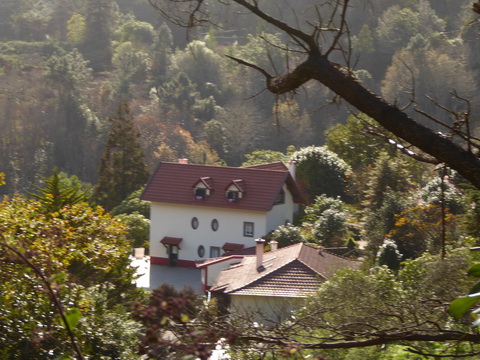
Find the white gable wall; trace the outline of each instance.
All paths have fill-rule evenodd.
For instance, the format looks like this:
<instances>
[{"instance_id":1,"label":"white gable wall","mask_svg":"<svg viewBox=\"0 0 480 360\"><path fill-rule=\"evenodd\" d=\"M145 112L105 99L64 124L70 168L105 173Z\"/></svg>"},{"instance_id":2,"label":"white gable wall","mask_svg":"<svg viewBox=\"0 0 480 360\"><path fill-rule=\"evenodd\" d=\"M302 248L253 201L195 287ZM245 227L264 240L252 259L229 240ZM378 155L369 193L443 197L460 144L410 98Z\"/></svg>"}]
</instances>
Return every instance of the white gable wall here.
<instances>
[{"instance_id":1,"label":"white gable wall","mask_svg":"<svg viewBox=\"0 0 480 360\"><path fill-rule=\"evenodd\" d=\"M283 225L287 222L293 222L294 204L293 198L290 192L284 184L283 189L285 193L285 203L283 204L274 205L273 207L267 214L266 233L276 229L278 226Z\"/></svg>"}]
</instances>

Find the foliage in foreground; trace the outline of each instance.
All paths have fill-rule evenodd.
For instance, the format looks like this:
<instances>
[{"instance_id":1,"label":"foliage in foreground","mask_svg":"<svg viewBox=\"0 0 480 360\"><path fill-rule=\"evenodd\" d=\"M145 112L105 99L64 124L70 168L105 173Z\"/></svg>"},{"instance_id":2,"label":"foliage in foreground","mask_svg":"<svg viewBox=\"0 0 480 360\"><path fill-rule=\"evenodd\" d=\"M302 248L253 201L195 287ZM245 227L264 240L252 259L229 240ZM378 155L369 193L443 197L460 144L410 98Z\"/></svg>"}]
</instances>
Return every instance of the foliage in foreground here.
<instances>
[{"instance_id":1,"label":"foliage in foreground","mask_svg":"<svg viewBox=\"0 0 480 360\"><path fill-rule=\"evenodd\" d=\"M139 325L131 319L124 306L138 294L132 282L135 270L129 267L129 247L126 241L124 226L99 208L91 208L85 202L63 207L59 211L46 214L42 203L15 197L0 204L0 231L1 237L0 256L3 260L0 264L0 274L3 284L0 288L0 359L50 359L63 354L72 356L73 349L70 344L71 330L85 356L102 359L135 359L135 344L138 338ZM65 314L68 324L68 329L60 316Z\"/></svg>"}]
</instances>

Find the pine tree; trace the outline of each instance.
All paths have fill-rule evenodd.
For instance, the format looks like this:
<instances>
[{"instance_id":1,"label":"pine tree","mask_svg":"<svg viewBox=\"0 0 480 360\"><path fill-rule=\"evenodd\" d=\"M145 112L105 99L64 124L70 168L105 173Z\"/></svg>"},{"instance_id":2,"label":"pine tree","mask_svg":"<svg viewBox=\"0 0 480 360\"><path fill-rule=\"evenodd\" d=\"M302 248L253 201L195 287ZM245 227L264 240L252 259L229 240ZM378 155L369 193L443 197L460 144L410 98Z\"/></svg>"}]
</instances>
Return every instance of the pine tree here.
<instances>
[{"instance_id":1,"label":"pine tree","mask_svg":"<svg viewBox=\"0 0 480 360\"><path fill-rule=\"evenodd\" d=\"M144 158L144 154L139 141L139 134L135 128L128 104L125 100L121 100L116 116L110 118L111 125L104 153L102 157L99 172L99 179L95 193L95 198L98 204L102 205L105 209L110 210L121 203L127 196L144 185L148 177L148 171L145 164Z\"/></svg>"},{"instance_id":2,"label":"pine tree","mask_svg":"<svg viewBox=\"0 0 480 360\"><path fill-rule=\"evenodd\" d=\"M69 177L63 173L59 173L57 169L54 169L52 174L49 178L43 177L44 186L33 185L39 193L29 193L29 195L38 200L43 206L44 211L49 214L60 211L64 206L77 204L83 202L88 202L91 196L90 189L84 188L76 176Z\"/></svg>"}]
</instances>

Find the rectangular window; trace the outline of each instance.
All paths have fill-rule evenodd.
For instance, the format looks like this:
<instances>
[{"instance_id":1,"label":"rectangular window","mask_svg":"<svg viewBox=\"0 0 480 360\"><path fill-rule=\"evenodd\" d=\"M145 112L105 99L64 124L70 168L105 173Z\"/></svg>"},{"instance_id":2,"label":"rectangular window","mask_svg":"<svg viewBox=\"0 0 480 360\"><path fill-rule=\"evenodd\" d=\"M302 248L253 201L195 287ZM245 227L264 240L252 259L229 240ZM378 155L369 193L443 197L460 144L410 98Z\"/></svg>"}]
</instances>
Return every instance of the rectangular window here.
<instances>
[{"instance_id":1,"label":"rectangular window","mask_svg":"<svg viewBox=\"0 0 480 360\"><path fill-rule=\"evenodd\" d=\"M285 203L285 193L283 189L281 189L281 190L277 196L275 200L274 205L283 204Z\"/></svg>"},{"instance_id":2,"label":"rectangular window","mask_svg":"<svg viewBox=\"0 0 480 360\"><path fill-rule=\"evenodd\" d=\"M210 248L210 258L213 258L220 257L220 247L212 246Z\"/></svg>"},{"instance_id":3,"label":"rectangular window","mask_svg":"<svg viewBox=\"0 0 480 360\"><path fill-rule=\"evenodd\" d=\"M195 199L200 200L205 199L207 194L206 188L197 187L195 190Z\"/></svg>"},{"instance_id":4,"label":"rectangular window","mask_svg":"<svg viewBox=\"0 0 480 360\"><path fill-rule=\"evenodd\" d=\"M251 237L255 236L254 235L254 223L252 222L244 222L244 236Z\"/></svg>"},{"instance_id":5,"label":"rectangular window","mask_svg":"<svg viewBox=\"0 0 480 360\"><path fill-rule=\"evenodd\" d=\"M239 193L238 191L230 190L227 193L227 200L228 202L232 202L234 203L238 201L239 197Z\"/></svg>"}]
</instances>

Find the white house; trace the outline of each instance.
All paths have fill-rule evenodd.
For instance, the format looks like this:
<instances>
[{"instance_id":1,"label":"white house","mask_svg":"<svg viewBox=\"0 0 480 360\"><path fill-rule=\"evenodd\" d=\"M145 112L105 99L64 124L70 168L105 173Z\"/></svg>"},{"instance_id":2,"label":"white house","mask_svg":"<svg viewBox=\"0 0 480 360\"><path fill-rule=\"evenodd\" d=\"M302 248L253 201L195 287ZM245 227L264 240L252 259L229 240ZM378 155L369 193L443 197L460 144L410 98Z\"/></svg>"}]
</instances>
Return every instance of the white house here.
<instances>
[{"instance_id":1,"label":"white house","mask_svg":"<svg viewBox=\"0 0 480 360\"><path fill-rule=\"evenodd\" d=\"M183 162L175 163L161 162L149 181L141 198L151 202L150 256L152 264L186 267L194 267L197 261L218 257L227 252L252 246L253 239L261 237L274 230L280 225L291 222L296 205L302 202L302 198L295 182L288 168L281 162L241 168L190 164Z\"/></svg>"}]
</instances>

